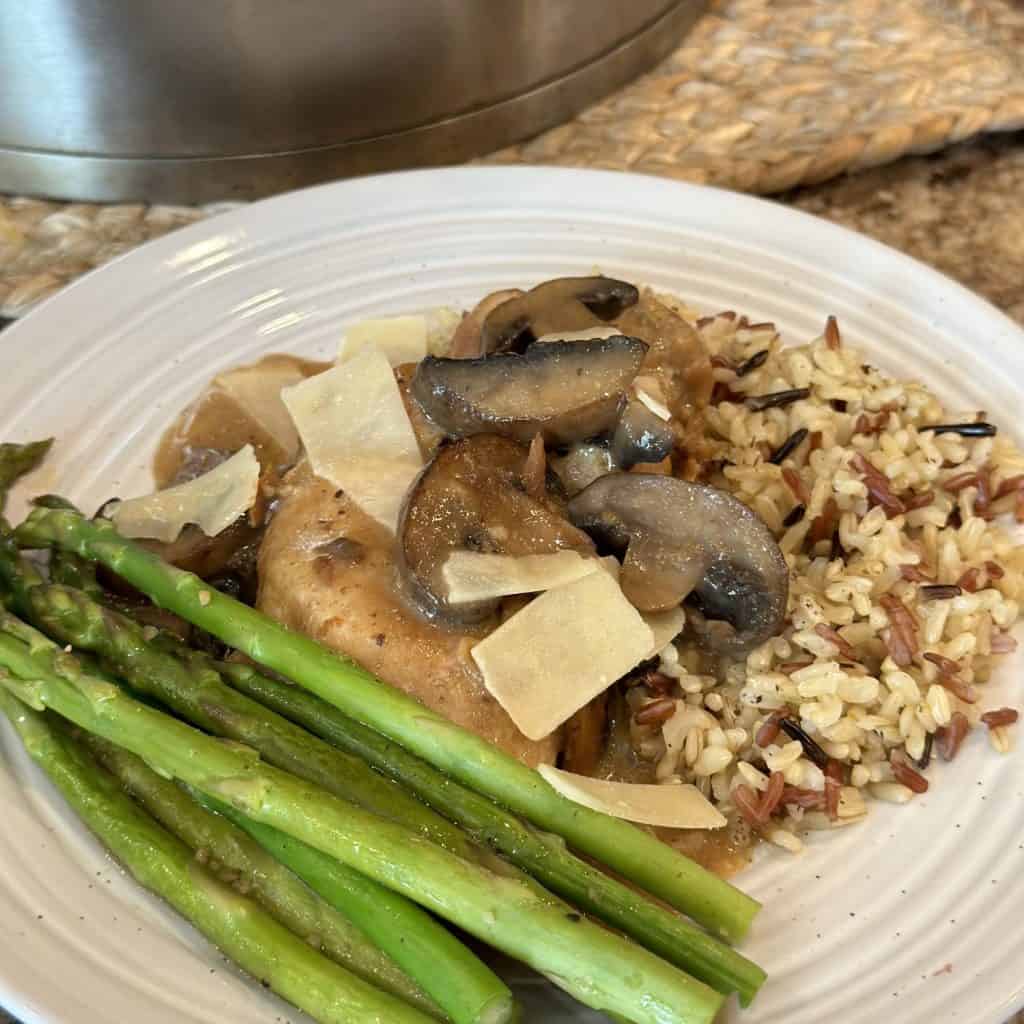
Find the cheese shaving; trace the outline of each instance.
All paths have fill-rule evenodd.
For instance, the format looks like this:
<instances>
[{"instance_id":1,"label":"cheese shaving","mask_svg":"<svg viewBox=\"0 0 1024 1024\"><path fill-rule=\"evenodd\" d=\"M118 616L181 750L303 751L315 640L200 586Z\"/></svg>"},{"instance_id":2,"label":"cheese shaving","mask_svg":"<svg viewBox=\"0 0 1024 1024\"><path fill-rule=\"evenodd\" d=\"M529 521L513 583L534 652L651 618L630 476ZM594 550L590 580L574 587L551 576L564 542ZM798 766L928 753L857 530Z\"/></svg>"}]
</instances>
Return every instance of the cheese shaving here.
<instances>
[{"instance_id":1,"label":"cheese shaving","mask_svg":"<svg viewBox=\"0 0 1024 1024\"><path fill-rule=\"evenodd\" d=\"M649 657L653 657L663 650L683 629L686 619L684 610L681 605L661 612L643 613L642 617L644 621L652 631L654 640Z\"/></svg>"},{"instance_id":2,"label":"cheese shaving","mask_svg":"<svg viewBox=\"0 0 1024 1024\"><path fill-rule=\"evenodd\" d=\"M633 385L634 396L653 413L664 421L669 421L673 415L665 403L663 391L657 378L644 376L635 378Z\"/></svg>"},{"instance_id":3,"label":"cheese shaving","mask_svg":"<svg viewBox=\"0 0 1024 1024\"><path fill-rule=\"evenodd\" d=\"M265 360L257 364L237 368L217 376L214 380L214 386L230 395L243 412L280 446L287 459L294 459L299 450L299 438L291 418L281 398L282 389L300 382L305 376L296 365Z\"/></svg>"},{"instance_id":4,"label":"cheese shaving","mask_svg":"<svg viewBox=\"0 0 1024 1024\"><path fill-rule=\"evenodd\" d=\"M208 536L215 536L230 525L251 508L257 496L260 472L260 466L251 445L247 445L223 463L191 481L144 496L119 502L111 516L119 532L126 537L152 539L170 543L176 539L186 524L196 524Z\"/></svg>"},{"instance_id":5,"label":"cheese shaving","mask_svg":"<svg viewBox=\"0 0 1024 1024\"><path fill-rule=\"evenodd\" d=\"M585 704L648 657L655 637L608 572L593 572L576 581L541 594L470 650L487 687L524 735L537 741L549 735Z\"/></svg>"},{"instance_id":6,"label":"cheese shaving","mask_svg":"<svg viewBox=\"0 0 1024 1024\"><path fill-rule=\"evenodd\" d=\"M638 823L678 829L716 829L727 825L727 819L691 784L635 784L592 778L560 770L548 765L540 765L538 771L557 792L576 803L615 817Z\"/></svg>"},{"instance_id":7,"label":"cheese shaving","mask_svg":"<svg viewBox=\"0 0 1024 1024\"><path fill-rule=\"evenodd\" d=\"M442 567L442 577L447 589L447 601L454 605L492 599L510 595L540 592L570 583L600 568L597 559L585 559L578 552L566 550L545 554L513 556L458 550L452 553Z\"/></svg>"},{"instance_id":8,"label":"cheese shaving","mask_svg":"<svg viewBox=\"0 0 1024 1024\"><path fill-rule=\"evenodd\" d=\"M601 325L574 331L553 332L543 335L536 339L536 343L547 343L561 341L577 341L600 340L611 337L621 336L623 331L612 325Z\"/></svg>"},{"instance_id":9,"label":"cheese shaving","mask_svg":"<svg viewBox=\"0 0 1024 1024\"><path fill-rule=\"evenodd\" d=\"M349 328L342 340L338 355L338 363L348 360L368 345L372 345L383 352L391 366L421 361L428 353L428 323L424 316L410 315L362 321Z\"/></svg>"},{"instance_id":10,"label":"cheese shaving","mask_svg":"<svg viewBox=\"0 0 1024 1024\"><path fill-rule=\"evenodd\" d=\"M402 503L411 483L423 465L420 451L389 361L377 347L368 344L343 363L282 391L282 398L289 411L304 446L313 472L342 490L368 514L394 532Z\"/></svg>"}]
</instances>

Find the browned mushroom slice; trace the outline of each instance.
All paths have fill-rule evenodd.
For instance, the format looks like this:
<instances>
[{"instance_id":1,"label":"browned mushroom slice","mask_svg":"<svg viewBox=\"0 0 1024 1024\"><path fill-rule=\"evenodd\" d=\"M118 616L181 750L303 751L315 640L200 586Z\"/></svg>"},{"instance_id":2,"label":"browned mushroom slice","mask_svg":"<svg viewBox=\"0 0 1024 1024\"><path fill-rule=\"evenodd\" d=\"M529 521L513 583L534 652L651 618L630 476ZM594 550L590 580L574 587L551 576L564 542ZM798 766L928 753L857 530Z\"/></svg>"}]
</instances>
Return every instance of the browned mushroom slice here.
<instances>
[{"instance_id":1,"label":"browned mushroom slice","mask_svg":"<svg viewBox=\"0 0 1024 1024\"><path fill-rule=\"evenodd\" d=\"M715 652L739 657L780 631L784 619L788 593L788 566L771 532L750 508L722 490L661 475L614 473L600 478L569 502L569 517L601 543L625 555L620 582L630 600L645 611L671 607L686 598L694 609L689 621L705 644Z\"/></svg>"},{"instance_id":2,"label":"browned mushroom slice","mask_svg":"<svg viewBox=\"0 0 1024 1024\"><path fill-rule=\"evenodd\" d=\"M485 321L490 313L501 304L513 299L521 297L526 293L519 289L505 289L491 293L477 303L473 310L464 315L453 336L447 354L452 358L474 358L486 354L482 346L482 329Z\"/></svg>"},{"instance_id":3,"label":"browned mushroom slice","mask_svg":"<svg viewBox=\"0 0 1024 1024\"><path fill-rule=\"evenodd\" d=\"M638 300L638 289L627 282L602 276L558 278L538 285L525 294L500 304L486 316L481 332L481 355L511 351L521 351L539 337L561 331L578 331L611 321Z\"/></svg>"},{"instance_id":4,"label":"browned mushroom slice","mask_svg":"<svg viewBox=\"0 0 1024 1024\"><path fill-rule=\"evenodd\" d=\"M604 434L616 421L625 402L625 392L643 360L648 347L640 340L620 336L588 342L555 342L531 348L521 355L507 355L468 360L427 358L418 366L410 391L430 418L451 436L462 437L494 432L529 444L538 432L548 444L566 444Z\"/></svg>"},{"instance_id":5,"label":"browned mushroom slice","mask_svg":"<svg viewBox=\"0 0 1024 1024\"><path fill-rule=\"evenodd\" d=\"M549 491L541 497L531 497L525 490L526 447L506 438L492 435L478 435L443 447L411 486L399 522L397 560L402 590L409 601L426 616L452 626L463 626L484 620L497 609L498 600L458 605L448 603L441 569L450 554L459 549L516 555L539 554L568 549L591 553L594 545L587 534L574 527L564 515L564 503L553 493L554 477L549 478Z\"/></svg>"},{"instance_id":6,"label":"browned mushroom slice","mask_svg":"<svg viewBox=\"0 0 1024 1024\"><path fill-rule=\"evenodd\" d=\"M611 455L618 467L628 469L639 463L653 463L660 462L672 453L675 436L670 426L647 408L643 403L637 400L630 400L623 411L611 440Z\"/></svg>"}]
</instances>

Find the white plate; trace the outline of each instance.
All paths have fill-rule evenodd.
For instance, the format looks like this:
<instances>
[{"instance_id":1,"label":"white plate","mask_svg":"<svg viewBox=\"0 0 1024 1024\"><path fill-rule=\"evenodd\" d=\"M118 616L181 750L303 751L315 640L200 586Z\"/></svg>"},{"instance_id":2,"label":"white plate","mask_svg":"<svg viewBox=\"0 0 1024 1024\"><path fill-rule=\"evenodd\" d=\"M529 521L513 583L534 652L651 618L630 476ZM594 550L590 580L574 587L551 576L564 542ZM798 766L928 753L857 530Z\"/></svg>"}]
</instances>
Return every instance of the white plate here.
<instances>
[{"instance_id":1,"label":"white plate","mask_svg":"<svg viewBox=\"0 0 1024 1024\"><path fill-rule=\"evenodd\" d=\"M963 409L982 409L1020 441L1019 411L1024 403L1024 334L992 307L938 274L874 242L770 202L650 178L568 170L495 168L430 171L343 182L262 202L177 232L89 275L0 336L5 372L0 383L0 438L23 440L54 433L61 440L32 490L57 489L90 508L111 495L138 492L148 485L147 461L163 426L215 371L273 349L329 357L347 321L441 304L467 305L490 289L594 269L672 290L708 312L730 307L779 324L789 340L809 340L835 312L846 338L892 372L923 377ZM966 1021L1002 1024L1024 1001L1024 764L1020 756L999 757L977 736L953 765L935 767L931 792L904 808L879 806L866 824L822 839L799 859L768 849L738 882L766 905L744 950L767 969L771 979L744 1021L780 1024ZM276 1022L284 1007L232 971L192 930L116 870L30 765L5 726L0 767L0 902L0 1000L27 1021L51 1024ZM597 1021L541 981L525 983L530 1021ZM1008 699L1020 703L1020 660L1004 673Z\"/></svg>"}]
</instances>

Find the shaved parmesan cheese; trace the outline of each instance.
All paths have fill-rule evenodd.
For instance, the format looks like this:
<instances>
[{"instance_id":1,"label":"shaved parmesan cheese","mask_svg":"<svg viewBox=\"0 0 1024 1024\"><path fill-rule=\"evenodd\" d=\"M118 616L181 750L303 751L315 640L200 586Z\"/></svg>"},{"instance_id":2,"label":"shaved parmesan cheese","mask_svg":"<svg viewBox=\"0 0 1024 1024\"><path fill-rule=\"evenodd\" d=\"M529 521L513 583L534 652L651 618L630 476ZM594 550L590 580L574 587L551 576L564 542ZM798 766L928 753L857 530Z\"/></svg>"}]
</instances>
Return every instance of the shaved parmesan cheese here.
<instances>
[{"instance_id":1,"label":"shaved parmesan cheese","mask_svg":"<svg viewBox=\"0 0 1024 1024\"><path fill-rule=\"evenodd\" d=\"M295 364L265 360L251 366L238 367L214 378L214 386L230 395L247 416L278 444L288 459L294 459L299 450L299 438L291 418L281 398L282 389L300 382L305 376Z\"/></svg>"},{"instance_id":2,"label":"shaved parmesan cheese","mask_svg":"<svg viewBox=\"0 0 1024 1024\"><path fill-rule=\"evenodd\" d=\"M282 397L298 431L314 473L343 490L359 507L390 529L395 531L400 509L411 482L422 467L420 451L388 358L374 346L366 345L345 362L282 391Z\"/></svg>"},{"instance_id":3,"label":"shaved parmesan cheese","mask_svg":"<svg viewBox=\"0 0 1024 1024\"><path fill-rule=\"evenodd\" d=\"M564 550L548 554L513 556L457 550L451 554L442 567L442 577L448 589L448 602L454 604L481 601L510 595L540 592L570 583L597 570L600 566L595 558L584 559L577 551Z\"/></svg>"},{"instance_id":4,"label":"shaved parmesan cheese","mask_svg":"<svg viewBox=\"0 0 1024 1024\"><path fill-rule=\"evenodd\" d=\"M633 784L592 778L560 770L548 765L539 765L538 770L548 783L563 796L579 804L615 817L634 822L664 827L686 829L715 829L725 826L728 820L693 785L675 784Z\"/></svg>"},{"instance_id":5,"label":"shaved parmesan cheese","mask_svg":"<svg viewBox=\"0 0 1024 1024\"><path fill-rule=\"evenodd\" d=\"M637 399L653 413L664 421L670 420L672 414L664 402L664 395L660 383L656 378L644 376L636 378L633 385L633 390Z\"/></svg>"},{"instance_id":6,"label":"shaved parmesan cheese","mask_svg":"<svg viewBox=\"0 0 1024 1024\"><path fill-rule=\"evenodd\" d=\"M120 502L113 511L112 518L119 532L126 537L153 539L166 542L174 541L186 524L197 524L207 536L216 536L251 508L257 496L260 466L251 445L247 445L214 469L191 481L141 497Z\"/></svg>"},{"instance_id":7,"label":"shaved parmesan cheese","mask_svg":"<svg viewBox=\"0 0 1024 1024\"><path fill-rule=\"evenodd\" d=\"M621 336L623 331L611 324L601 325L574 331L553 332L544 335L536 339L536 343L544 343L560 341L576 341L601 340L610 337Z\"/></svg>"},{"instance_id":8,"label":"shaved parmesan cheese","mask_svg":"<svg viewBox=\"0 0 1024 1024\"><path fill-rule=\"evenodd\" d=\"M682 605L662 612L644 613L641 617L652 631L654 640L649 657L653 657L665 648L683 629L686 619Z\"/></svg>"},{"instance_id":9,"label":"shaved parmesan cheese","mask_svg":"<svg viewBox=\"0 0 1024 1024\"><path fill-rule=\"evenodd\" d=\"M524 735L537 741L549 735L585 704L648 657L654 641L653 633L623 594L617 582L606 572L593 572L576 581L541 594L470 650L487 687Z\"/></svg>"},{"instance_id":10,"label":"shaved parmesan cheese","mask_svg":"<svg viewBox=\"0 0 1024 1024\"><path fill-rule=\"evenodd\" d=\"M376 346L385 355L391 366L420 361L427 355L428 339L428 323L424 316L412 315L363 321L354 325L347 330L339 348L338 363L345 361L368 345Z\"/></svg>"}]
</instances>

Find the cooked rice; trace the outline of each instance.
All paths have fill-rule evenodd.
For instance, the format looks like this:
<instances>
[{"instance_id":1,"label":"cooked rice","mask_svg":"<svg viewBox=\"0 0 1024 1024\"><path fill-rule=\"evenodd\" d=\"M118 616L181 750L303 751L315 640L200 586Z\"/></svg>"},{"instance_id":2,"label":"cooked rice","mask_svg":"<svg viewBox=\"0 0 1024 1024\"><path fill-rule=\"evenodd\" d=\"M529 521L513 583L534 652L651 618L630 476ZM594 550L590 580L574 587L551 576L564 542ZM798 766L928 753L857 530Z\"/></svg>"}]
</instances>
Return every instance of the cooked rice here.
<instances>
[{"instance_id":1,"label":"cooked rice","mask_svg":"<svg viewBox=\"0 0 1024 1024\"><path fill-rule=\"evenodd\" d=\"M850 824L865 818L872 799L905 804L927 788L925 769L934 738L936 756L954 757L967 728L978 727L987 708L985 687L1000 657L1016 647L1010 635L1024 597L1024 551L1008 530L1024 505L1020 488L1024 457L1005 436L971 437L921 430L924 425L982 420L982 414L952 415L924 385L888 378L843 341L834 319L811 345L784 348L772 324L751 325L731 312L698 320L676 302L671 304L696 324L713 358L716 395L705 420L712 453L707 482L726 488L754 509L775 533L792 571L785 632L718 673L694 645L671 645L660 654L660 673L675 680L676 712L663 722L632 723L631 730L639 755L653 761L660 782L693 782L734 819L740 813L774 845L798 853L800 831ZM1000 753L1012 749L1014 728L1008 714L990 717L989 742ZM808 755L808 746L778 727L785 714L825 753L826 771Z\"/></svg>"}]
</instances>

